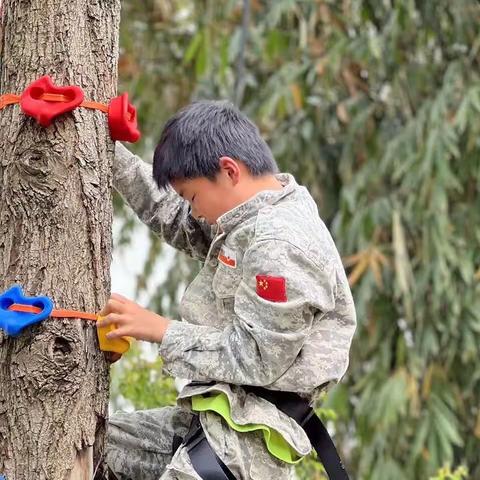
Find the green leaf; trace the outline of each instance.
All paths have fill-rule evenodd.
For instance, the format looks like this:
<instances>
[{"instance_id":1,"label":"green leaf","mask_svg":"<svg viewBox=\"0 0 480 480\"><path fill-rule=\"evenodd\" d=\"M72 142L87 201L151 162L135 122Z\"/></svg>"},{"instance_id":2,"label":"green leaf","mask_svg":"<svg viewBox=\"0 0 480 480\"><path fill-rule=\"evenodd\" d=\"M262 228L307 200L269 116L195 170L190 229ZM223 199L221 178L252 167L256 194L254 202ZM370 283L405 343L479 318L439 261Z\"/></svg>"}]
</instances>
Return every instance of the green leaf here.
<instances>
[{"instance_id":1,"label":"green leaf","mask_svg":"<svg viewBox=\"0 0 480 480\"><path fill-rule=\"evenodd\" d=\"M184 63L186 64L190 63L197 54L202 43L204 38L203 31L198 31L192 38L188 47L185 51L184 57Z\"/></svg>"}]
</instances>

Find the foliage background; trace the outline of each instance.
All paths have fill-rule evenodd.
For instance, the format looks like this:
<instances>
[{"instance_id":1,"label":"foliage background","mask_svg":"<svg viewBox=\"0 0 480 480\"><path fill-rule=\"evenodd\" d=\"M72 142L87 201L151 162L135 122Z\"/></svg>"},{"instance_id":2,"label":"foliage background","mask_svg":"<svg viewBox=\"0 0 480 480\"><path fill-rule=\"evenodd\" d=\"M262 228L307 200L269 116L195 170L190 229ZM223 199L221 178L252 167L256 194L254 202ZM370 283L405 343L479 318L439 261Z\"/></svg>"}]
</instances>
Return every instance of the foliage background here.
<instances>
[{"instance_id":1,"label":"foliage background","mask_svg":"<svg viewBox=\"0 0 480 480\"><path fill-rule=\"evenodd\" d=\"M357 306L358 326L351 353L351 363L345 379L329 393L321 408L335 432L335 441L354 479L394 480L467 477L463 468L453 473L446 465L469 467L471 478L480 478L480 369L478 365L480 329L480 205L478 199L480 184L480 80L480 4L474 0L264 0L199 0L124 0L121 30L120 89L129 91L138 110L143 140L131 148L149 161L166 118L194 98L230 98L258 124L283 170L293 173L312 193L344 259ZM113 367L112 403L127 398L135 408L151 408L174 401L173 382L161 376L161 360L149 361L136 348ZM178 253L165 281L159 283L153 273L165 259L165 247L153 236L143 273L137 277L137 296L157 282L148 307L175 317L178 299L199 266ZM116 215L122 226L116 246L128 256L128 246L139 224L116 197ZM318 465L306 461L298 472L300 478L322 478Z\"/></svg>"}]
</instances>

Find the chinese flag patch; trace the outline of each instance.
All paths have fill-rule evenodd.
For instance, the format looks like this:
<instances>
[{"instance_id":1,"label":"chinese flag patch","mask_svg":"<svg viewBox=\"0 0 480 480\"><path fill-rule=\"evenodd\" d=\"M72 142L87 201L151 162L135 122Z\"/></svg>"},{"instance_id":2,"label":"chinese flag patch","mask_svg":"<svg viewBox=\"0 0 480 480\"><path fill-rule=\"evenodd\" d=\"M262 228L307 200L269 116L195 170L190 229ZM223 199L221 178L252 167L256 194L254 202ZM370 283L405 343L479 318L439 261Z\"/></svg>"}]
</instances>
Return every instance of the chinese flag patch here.
<instances>
[{"instance_id":1,"label":"chinese flag patch","mask_svg":"<svg viewBox=\"0 0 480 480\"><path fill-rule=\"evenodd\" d=\"M277 277L265 275L256 275L256 293L261 297L267 300L274 302L287 302L286 287L286 283L285 278L281 277Z\"/></svg>"}]
</instances>

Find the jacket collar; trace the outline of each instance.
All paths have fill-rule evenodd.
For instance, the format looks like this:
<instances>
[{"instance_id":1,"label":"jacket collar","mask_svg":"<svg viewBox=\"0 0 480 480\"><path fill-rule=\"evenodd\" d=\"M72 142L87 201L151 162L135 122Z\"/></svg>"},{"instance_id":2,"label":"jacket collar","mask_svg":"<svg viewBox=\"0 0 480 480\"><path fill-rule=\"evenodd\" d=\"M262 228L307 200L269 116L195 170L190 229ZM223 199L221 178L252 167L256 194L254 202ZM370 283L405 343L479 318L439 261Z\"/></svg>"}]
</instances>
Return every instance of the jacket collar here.
<instances>
[{"instance_id":1,"label":"jacket collar","mask_svg":"<svg viewBox=\"0 0 480 480\"><path fill-rule=\"evenodd\" d=\"M222 232L228 233L236 226L254 215L262 208L268 205L273 205L286 196L290 194L299 187L293 176L287 173L280 173L275 176L284 187L280 190L266 190L259 192L254 196L245 202L228 211L217 219L217 224Z\"/></svg>"}]
</instances>

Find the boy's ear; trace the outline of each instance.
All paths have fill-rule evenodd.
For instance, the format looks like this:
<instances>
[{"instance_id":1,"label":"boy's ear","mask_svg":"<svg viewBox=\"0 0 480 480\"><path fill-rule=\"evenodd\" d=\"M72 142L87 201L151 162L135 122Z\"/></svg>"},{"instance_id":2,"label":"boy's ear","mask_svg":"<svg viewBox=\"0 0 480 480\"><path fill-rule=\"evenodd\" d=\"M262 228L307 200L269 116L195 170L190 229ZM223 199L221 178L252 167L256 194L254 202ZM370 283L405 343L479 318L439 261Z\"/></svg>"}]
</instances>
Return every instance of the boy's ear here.
<instances>
[{"instance_id":1,"label":"boy's ear","mask_svg":"<svg viewBox=\"0 0 480 480\"><path fill-rule=\"evenodd\" d=\"M233 185L236 185L240 179L241 169L238 162L230 157L224 156L219 159L219 165L221 170L233 183Z\"/></svg>"}]
</instances>

